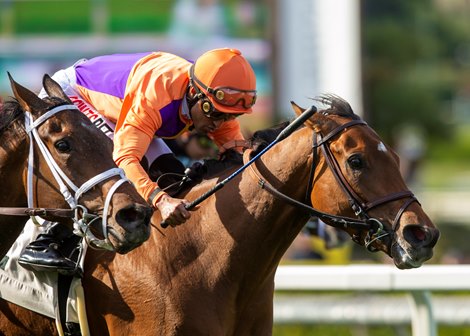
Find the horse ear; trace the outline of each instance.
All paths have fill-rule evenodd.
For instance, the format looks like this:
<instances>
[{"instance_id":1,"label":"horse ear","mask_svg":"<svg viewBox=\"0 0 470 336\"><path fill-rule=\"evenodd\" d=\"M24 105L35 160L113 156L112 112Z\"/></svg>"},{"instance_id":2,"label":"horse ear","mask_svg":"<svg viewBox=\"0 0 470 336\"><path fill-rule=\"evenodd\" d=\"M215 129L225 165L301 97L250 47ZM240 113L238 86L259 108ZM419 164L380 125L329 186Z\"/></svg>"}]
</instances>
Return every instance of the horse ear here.
<instances>
[{"instance_id":1,"label":"horse ear","mask_svg":"<svg viewBox=\"0 0 470 336\"><path fill-rule=\"evenodd\" d=\"M10 82L13 93L15 97L18 101L21 107L25 111L29 111L33 113L34 111L47 109L48 105L34 93L16 82L14 80L9 72L7 71Z\"/></svg>"},{"instance_id":2,"label":"horse ear","mask_svg":"<svg viewBox=\"0 0 470 336\"><path fill-rule=\"evenodd\" d=\"M291 105L293 109L297 116L298 116L304 112L306 110L295 103L296 102L291 101Z\"/></svg>"},{"instance_id":3,"label":"horse ear","mask_svg":"<svg viewBox=\"0 0 470 336\"><path fill-rule=\"evenodd\" d=\"M55 81L47 74L45 74L43 78L43 87L49 97L57 97L62 99L72 104L72 103L70 99L64 92L60 85Z\"/></svg>"},{"instance_id":4,"label":"horse ear","mask_svg":"<svg viewBox=\"0 0 470 336\"><path fill-rule=\"evenodd\" d=\"M293 109L297 116L301 115L306 109L303 108L296 104L295 102L291 101L291 105ZM311 120L307 120L305 123L310 127L313 127L313 122Z\"/></svg>"}]
</instances>

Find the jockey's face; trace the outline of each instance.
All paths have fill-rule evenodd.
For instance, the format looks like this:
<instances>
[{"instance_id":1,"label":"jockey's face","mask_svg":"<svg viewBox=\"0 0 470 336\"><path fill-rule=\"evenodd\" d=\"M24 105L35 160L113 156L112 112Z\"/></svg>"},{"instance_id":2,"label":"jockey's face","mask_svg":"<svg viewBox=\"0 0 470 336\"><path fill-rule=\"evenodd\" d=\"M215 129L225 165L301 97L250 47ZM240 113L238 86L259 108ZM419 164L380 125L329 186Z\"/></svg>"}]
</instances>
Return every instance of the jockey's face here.
<instances>
[{"instance_id":1,"label":"jockey's face","mask_svg":"<svg viewBox=\"0 0 470 336\"><path fill-rule=\"evenodd\" d=\"M212 132L216 130L226 121L234 119L239 115L223 113L219 111L215 110L209 114L205 113L202 109L200 100L191 108L191 115L195 129L198 133L205 134Z\"/></svg>"}]
</instances>

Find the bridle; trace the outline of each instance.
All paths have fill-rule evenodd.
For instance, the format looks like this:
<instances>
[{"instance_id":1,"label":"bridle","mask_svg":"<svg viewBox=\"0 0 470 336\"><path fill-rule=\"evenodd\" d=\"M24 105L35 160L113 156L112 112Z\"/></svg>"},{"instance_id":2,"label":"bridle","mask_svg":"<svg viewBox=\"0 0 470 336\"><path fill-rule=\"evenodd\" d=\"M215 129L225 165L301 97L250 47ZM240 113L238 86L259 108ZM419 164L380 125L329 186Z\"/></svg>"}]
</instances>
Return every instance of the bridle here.
<instances>
[{"instance_id":1,"label":"bridle","mask_svg":"<svg viewBox=\"0 0 470 336\"><path fill-rule=\"evenodd\" d=\"M28 158L27 187L28 208L16 208L0 207L0 215L30 216L35 221L34 216L50 216L66 218L71 218L74 223L74 234L85 238L88 243L95 247L104 249L114 251L114 247L108 238L107 216L112 197L118 187L124 183L129 181L125 176L123 170L119 168L111 168L93 177L78 187L72 182L55 161L52 155L40 137L37 128L48 119L57 113L66 110L79 110L75 105L60 105L49 110L34 121L31 111L24 111L25 119L25 130L29 137L30 141L30 145ZM34 143L35 141L49 167L54 177L65 200L71 209L39 208L34 208L33 182L34 160ZM105 204L103 210L103 217L89 213L87 208L79 204L79 200L81 196L100 183L115 176L120 176L120 178L110 189L105 199ZM93 222L102 218L102 231L104 239L100 240L91 232L90 227Z\"/></svg>"},{"instance_id":2,"label":"bridle","mask_svg":"<svg viewBox=\"0 0 470 336\"><path fill-rule=\"evenodd\" d=\"M343 174L337 161L331 151L329 145L336 136L352 127L359 126L368 126L366 122L362 120L353 120L335 128L325 136L319 133L313 132L313 144L312 146L313 158L309 176L309 180L306 195L306 202L310 204L310 194L312 190L314 174L318 163L318 149L320 148L324 157L328 167L332 172L341 188L348 198L351 208L358 218L354 218L339 216L322 212L305 203L296 200L284 194L275 188L264 179L258 169L253 165L250 167L252 172L258 180L258 185L276 197L307 212L310 216L319 218L327 224L337 228L341 228L345 229L350 228L359 231L366 231L363 244L369 251L378 251L371 243L377 242L397 231L399 221L405 210L414 202L419 202L411 191L407 190L389 194L371 202L364 201L353 189ZM370 216L368 212L375 207L400 199L407 199L400 208L395 217L390 231L385 230L382 222L378 219ZM355 242L361 244L361 234L354 234L352 237ZM251 150L246 150L244 156L245 163L249 157Z\"/></svg>"}]
</instances>

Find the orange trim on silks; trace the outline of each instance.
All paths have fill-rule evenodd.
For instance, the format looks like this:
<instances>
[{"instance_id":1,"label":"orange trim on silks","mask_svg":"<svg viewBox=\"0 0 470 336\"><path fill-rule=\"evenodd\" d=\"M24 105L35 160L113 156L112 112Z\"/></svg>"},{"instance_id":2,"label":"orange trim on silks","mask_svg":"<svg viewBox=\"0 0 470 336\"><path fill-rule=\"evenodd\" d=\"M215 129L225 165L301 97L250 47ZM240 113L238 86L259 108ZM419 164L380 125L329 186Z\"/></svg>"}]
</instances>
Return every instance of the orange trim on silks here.
<instances>
[{"instance_id":1,"label":"orange trim on silks","mask_svg":"<svg viewBox=\"0 0 470 336\"><path fill-rule=\"evenodd\" d=\"M230 140L222 145L223 150L226 151L230 149L239 148L242 150L244 150L252 148L252 142L248 140Z\"/></svg>"}]
</instances>

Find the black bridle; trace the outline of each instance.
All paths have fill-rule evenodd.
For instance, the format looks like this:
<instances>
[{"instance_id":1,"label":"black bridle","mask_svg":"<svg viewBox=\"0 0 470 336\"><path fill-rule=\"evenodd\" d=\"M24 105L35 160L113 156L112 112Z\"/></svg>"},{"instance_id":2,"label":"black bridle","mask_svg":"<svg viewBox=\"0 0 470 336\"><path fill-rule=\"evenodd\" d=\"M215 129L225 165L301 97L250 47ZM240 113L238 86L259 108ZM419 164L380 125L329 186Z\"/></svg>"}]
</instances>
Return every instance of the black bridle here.
<instances>
[{"instance_id":1,"label":"black bridle","mask_svg":"<svg viewBox=\"0 0 470 336\"><path fill-rule=\"evenodd\" d=\"M379 241L383 238L390 235L396 231L400 219L405 210L414 202L418 202L413 193L409 190L392 193L371 202L365 202L353 189L343 174L337 161L331 151L329 145L334 138L351 127L358 126L368 126L366 122L362 120L353 120L335 128L331 132L324 136L313 131L313 143L312 148L313 156L313 160L310 172L306 196L306 203L300 202L284 194L275 188L264 179L256 168L251 166L252 170L258 179L258 185L276 197L307 212L310 216L318 218L333 227L345 229L349 228L360 231L366 231L367 233L362 244L370 251L378 250L372 246L373 242ZM352 218L325 213L314 208L308 204L313 185L313 180L318 160L318 148L320 148L325 158L327 165L332 172L344 193L347 195L351 208L358 218ZM407 199L400 208L395 217L390 231L385 230L382 222L378 219L370 216L367 212L376 207L400 199ZM354 241L360 244L361 234L354 234L352 237Z\"/></svg>"}]
</instances>

